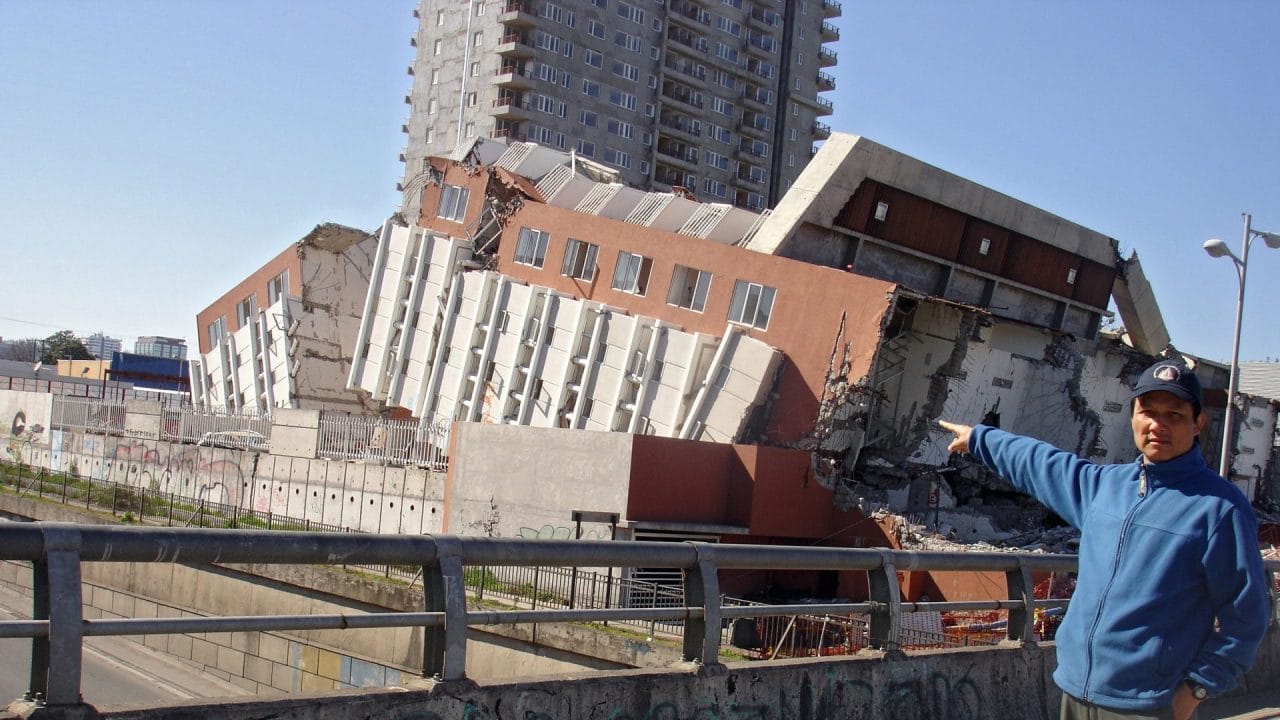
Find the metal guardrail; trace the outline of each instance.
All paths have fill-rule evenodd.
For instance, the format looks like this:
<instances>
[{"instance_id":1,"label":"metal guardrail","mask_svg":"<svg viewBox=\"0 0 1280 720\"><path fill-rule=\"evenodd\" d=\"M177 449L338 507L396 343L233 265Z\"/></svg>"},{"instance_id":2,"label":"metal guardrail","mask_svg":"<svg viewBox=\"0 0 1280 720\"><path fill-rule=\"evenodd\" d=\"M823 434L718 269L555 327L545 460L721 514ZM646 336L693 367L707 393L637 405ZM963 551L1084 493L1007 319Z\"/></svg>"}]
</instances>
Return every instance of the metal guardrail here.
<instances>
[{"instance_id":1,"label":"metal guardrail","mask_svg":"<svg viewBox=\"0 0 1280 720\"><path fill-rule=\"evenodd\" d=\"M196 409L190 408L172 409L166 408L163 412L163 420L161 428L161 439L165 440L264 451L269 450L272 427L272 421L269 415L246 414L209 408Z\"/></svg>"},{"instance_id":2,"label":"metal guardrail","mask_svg":"<svg viewBox=\"0 0 1280 720\"><path fill-rule=\"evenodd\" d=\"M33 562L34 620L0 622L0 637L32 637L30 694L39 693L47 705L76 705L80 702L81 644L85 636L179 633L422 626L424 674L449 680L464 678L467 627L494 624L638 620L682 624L682 650L685 660L718 663L723 623L742 617L773 617L815 613L868 614L868 644L894 652L903 641L902 613L918 610L1008 610L1007 638L1019 642L1033 638L1033 608L1064 606L1064 600L1034 600L1031 571L1072 571L1076 561L1072 556L988 553L974 554L692 543L539 540L232 530L120 527L55 523L0 523L0 559ZM423 580L426 612L89 620L82 613L81 562L178 562L188 563L379 564L420 567ZM676 568L684 574L684 592L678 606L471 611L467 609L466 568L544 566ZM722 570L864 570L869 577L870 601L793 605L729 606L722 604L718 576ZM998 601L902 603L896 574L898 569L1005 572L1011 599Z\"/></svg>"},{"instance_id":3,"label":"metal guardrail","mask_svg":"<svg viewBox=\"0 0 1280 720\"><path fill-rule=\"evenodd\" d=\"M85 430L90 432L124 434L125 427L126 403L106 400L77 398L60 395L53 395L51 425L56 428Z\"/></svg>"}]
</instances>

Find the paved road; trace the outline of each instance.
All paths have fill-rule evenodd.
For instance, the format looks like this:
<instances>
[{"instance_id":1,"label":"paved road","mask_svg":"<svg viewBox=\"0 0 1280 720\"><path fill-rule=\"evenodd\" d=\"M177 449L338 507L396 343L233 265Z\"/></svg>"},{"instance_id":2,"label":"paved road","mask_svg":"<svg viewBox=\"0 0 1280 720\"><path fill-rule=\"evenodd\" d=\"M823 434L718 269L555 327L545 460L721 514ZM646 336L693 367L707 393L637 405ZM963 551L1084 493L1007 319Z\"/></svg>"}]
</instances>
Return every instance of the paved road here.
<instances>
[{"instance_id":1,"label":"paved road","mask_svg":"<svg viewBox=\"0 0 1280 720\"><path fill-rule=\"evenodd\" d=\"M82 663L82 694L85 701L101 709L110 707L158 705L195 698L224 697L250 694L245 689L200 672L194 667L134 642L118 638L95 637L86 640ZM0 639L0 709L26 692L29 673L30 640L22 639ZM11 619L30 617L31 599L0 585L0 617Z\"/></svg>"}]
</instances>

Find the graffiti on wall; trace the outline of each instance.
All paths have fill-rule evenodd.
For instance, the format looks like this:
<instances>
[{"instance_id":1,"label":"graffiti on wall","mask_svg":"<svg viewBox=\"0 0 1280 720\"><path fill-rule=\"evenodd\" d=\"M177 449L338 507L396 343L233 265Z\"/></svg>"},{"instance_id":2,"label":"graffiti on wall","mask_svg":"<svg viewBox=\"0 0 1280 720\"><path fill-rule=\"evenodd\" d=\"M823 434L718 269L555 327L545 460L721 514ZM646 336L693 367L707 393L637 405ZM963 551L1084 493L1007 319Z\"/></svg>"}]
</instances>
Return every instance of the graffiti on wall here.
<instances>
[{"instance_id":1,"label":"graffiti on wall","mask_svg":"<svg viewBox=\"0 0 1280 720\"><path fill-rule=\"evenodd\" d=\"M956 679L938 671L919 678L890 683L878 693L873 684L827 670L825 680L816 680L807 673L802 676L798 685L778 689L776 699L760 697L769 693L744 693L755 697L735 699L735 686L738 682L732 675L726 679L726 697L690 704L653 698L602 710L598 716L610 720L788 720L794 718L822 720L977 720L987 714L978 684L966 674ZM507 716L507 710L497 713L497 702L492 709L471 699L447 698L446 702L463 707L440 708L445 714L423 708L397 717L397 720L442 720L446 717L458 717L470 720L492 720ZM520 716L526 720L556 720L563 717L578 717L577 712L566 715L522 706ZM539 697L539 693L527 693L526 698Z\"/></svg>"},{"instance_id":2,"label":"graffiti on wall","mask_svg":"<svg viewBox=\"0 0 1280 720\"><path fill-rule=\"evenodd\" d=\"M200 448L191 446L171 447L164 443L146 442L138 440L118 440L113 447L107 445L103 453L88 453L91 459L89 469L93 479L132 485L160 492L173 492L200 500L238 506L245 484L246 473L237 461L229 458L215 459L211 453L207 456L201 453ZM84 450L95 449L97 438L86 437Z\"/></svg>"},{"instance_id":3,"label":"graffiti on wall","mask_svg":"<svg viewBox=\"0 0 1280 720\"><path fill-rule=\"evenodd\" d=\"M40 444L45 430L44 426L38 423L28 423L26 410L19 409L14 414L9 425L7 452L12 460L18 462L28 462L30 446L34 444Z\"/></svg>"}]
</instances>

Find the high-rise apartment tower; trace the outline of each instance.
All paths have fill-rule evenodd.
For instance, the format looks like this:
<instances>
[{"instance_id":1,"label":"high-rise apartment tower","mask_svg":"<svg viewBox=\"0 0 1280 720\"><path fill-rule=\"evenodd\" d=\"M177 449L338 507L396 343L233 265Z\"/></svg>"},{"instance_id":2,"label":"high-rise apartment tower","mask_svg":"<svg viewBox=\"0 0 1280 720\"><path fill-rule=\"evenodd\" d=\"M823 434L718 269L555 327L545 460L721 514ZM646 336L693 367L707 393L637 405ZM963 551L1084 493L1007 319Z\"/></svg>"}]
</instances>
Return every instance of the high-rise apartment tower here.
<instances>
[{"instance_id":1,"label":"high-rise apartment tower","mask_svg":"<svg viewBox=\"0 0 1280 720\"><path fill-rule=\"evenodd\" d=\"M411 93L404 99L410 105L402 182L405 215L416 218L429 155L445 155L477 136L537 142L616 169L623 184L650 190L683 188L703 202L722 202L756 210L772 207L791 185L831 129L820 119L832 113L832 103L820 94L834 89L835 52L825 45L838 40L839 31L830 20L842 13L839 0L421 0L415 12L419 20Z\"/></svg>"}]
</instances>

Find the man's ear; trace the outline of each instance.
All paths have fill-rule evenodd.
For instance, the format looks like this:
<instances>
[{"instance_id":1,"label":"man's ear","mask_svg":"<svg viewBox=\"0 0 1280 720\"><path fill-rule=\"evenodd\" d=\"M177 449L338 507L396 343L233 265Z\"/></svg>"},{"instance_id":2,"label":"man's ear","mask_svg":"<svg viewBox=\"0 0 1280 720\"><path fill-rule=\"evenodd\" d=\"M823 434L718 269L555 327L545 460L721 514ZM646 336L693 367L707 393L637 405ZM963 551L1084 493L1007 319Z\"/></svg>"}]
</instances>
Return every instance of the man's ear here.
<instances>
[{"instance_id":1,"label":"man's ear","mask_svg":"<svg viewBox=\"0 0 1280 720\"><path fill-rule=\"evenodd\" d=\"M1202 410L1197 416L1195 420L1195 435L1198 437L1203 430L1207 423L1207 414Z\"/></svg>"}]
</instances>

